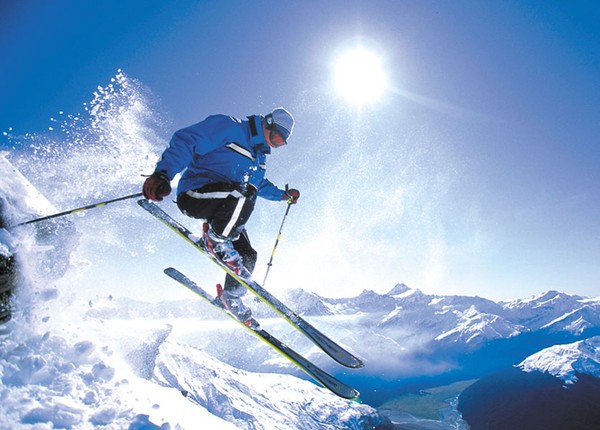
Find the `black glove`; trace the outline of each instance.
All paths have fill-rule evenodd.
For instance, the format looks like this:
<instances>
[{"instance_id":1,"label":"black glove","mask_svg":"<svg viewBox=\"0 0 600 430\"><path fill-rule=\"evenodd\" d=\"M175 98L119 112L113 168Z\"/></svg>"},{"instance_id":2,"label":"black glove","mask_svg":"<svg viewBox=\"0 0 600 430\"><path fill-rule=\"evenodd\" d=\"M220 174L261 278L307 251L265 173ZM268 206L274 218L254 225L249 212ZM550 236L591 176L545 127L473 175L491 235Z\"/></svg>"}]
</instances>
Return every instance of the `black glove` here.
<instances>
[{"instance_id":1,"label":"black glove","mask_svg":"<svg viewBox=\"0 0 600 430\"><path fill-rule=\"evenodd\" d=\"M150 200L157 201L162 201L164 197L171 193L171 189L170 182L167 176L163 173L159 172L155 172L150 176L146 179L143 185L143 193L144 197Z\"/></svg>"},{"instance_id":2,"label":"black glove","mask_svg":"<svg viewBox=\"0 0 600 430\"><path fill-rule=\"evenodd\" d=\"M285 193L284 194L281 199L281 200L285 200L290 204L296 204L300 196L300 192L296 189L286 189Z\"/></svg>"}]
</instances>

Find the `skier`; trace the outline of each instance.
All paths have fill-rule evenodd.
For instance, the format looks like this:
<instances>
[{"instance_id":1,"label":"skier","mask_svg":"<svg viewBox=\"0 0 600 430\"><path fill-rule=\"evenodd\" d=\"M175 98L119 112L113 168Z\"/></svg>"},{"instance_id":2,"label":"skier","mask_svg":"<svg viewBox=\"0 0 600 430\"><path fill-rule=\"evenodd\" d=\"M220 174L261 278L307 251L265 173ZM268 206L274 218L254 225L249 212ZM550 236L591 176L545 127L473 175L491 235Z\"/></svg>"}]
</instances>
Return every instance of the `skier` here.
<instances>
[{"instance_id":1,"label":"skier","mask_svg":"<svg viewBox=\"0 0 600 430\"><path fill-rule=\"evenodd\" d=\"M257 196L270 200L297 203L300 193L295 189L281 189L265 178L266 160L272 149L286 145L294 126L294 119L286 109L280 107L265 115L253 115L244 120L221 114L210 116L198 123L182 129L175 133L156 166L154 173L145 180L142 193L149 200L160 201L171 192L170 181L179 173L184 171L177 187L177 205L184 214L192 218L204 220L202 239L204 246L238 275L243 266L252 274L257 258L257 252L252 248L245 226L253 210ZM237 282L234 277L227 274L221 298L224 306L249 326L253 320L251 311L243 302L241 297L246 293L246 288Z\"/></svg>"}]
</instances>

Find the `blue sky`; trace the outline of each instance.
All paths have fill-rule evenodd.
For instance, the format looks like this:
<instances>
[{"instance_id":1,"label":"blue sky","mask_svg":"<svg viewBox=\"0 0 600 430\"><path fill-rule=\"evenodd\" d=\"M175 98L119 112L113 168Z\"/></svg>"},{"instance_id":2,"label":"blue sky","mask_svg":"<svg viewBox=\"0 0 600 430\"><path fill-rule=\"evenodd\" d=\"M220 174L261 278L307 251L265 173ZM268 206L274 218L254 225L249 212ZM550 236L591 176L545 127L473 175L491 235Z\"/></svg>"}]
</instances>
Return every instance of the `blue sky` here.
<instances>
[{"instance_id":1,"label":"blue sky","mask_svg":"<svg viewBox=\"0 0 600 430\"><path fill-rule=\"evenodd\" d=\"M274 153L268 171L272 181L301 189L301 203L291 211L277 256L280 271L272 270L273 284L288 282L285 273L295 272L296 281L326 295L351 295L364 288L385 292L398 282L433 293L478 295L495 299L522 297L552 288L597 297L600 274L600 79L600 7L593 1L330 1L326 2L222 1L190 2L137 1L1 1L0 5L0 131L15 135L44 131L58 112L78 112L99 85L104 87L120 68L149 88L156 100L157 110L169 117L169 133L217 112L242 117L283 105L295 114L298 126L289 146ZM379 102L359 109L349 105L334 91L332 72L336 56L348 48L359 44L379 53L388 76L389 90ZM263 259L268 257L284 208L261 202L248 228ZM0 136L0 144L8 147L7 136Z\"/></svg>"}]
</instances>

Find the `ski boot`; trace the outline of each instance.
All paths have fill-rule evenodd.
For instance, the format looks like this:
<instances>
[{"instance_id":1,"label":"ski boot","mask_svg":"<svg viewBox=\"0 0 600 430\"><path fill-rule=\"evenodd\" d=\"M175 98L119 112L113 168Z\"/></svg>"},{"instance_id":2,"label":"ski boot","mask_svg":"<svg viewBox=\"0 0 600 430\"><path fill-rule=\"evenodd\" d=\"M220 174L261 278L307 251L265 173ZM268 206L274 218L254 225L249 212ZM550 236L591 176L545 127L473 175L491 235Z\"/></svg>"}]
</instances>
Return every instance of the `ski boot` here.
<instances>
[{"instance_id":1,"label":"ski boot","mask_svg":"<svg viewBox=\"0 0 600 430\"><path fill-rule=\"evenodd\" d=\"M203 229L202 244L206 250L233 271L237 275L241 275L243 267L242 257L234 247L231 241L225 238L218 237L212 230L207 223L203 223Z\"/></svg>"},{"instance_id":2,"label":"ski boot","mask_svg":"<svg viewBox=\"0 0 600 430\"><path fill-rule=\"evenodd\" d=\"M253 318L251 309L244 304L240 295L236 294L235 291L225 290L222 288L221 284L217 284L217 297L214 301L220 301L219 305L228 311L247 326L255 330L260 327L258 322Z\"/></svg>"}]
</instances>

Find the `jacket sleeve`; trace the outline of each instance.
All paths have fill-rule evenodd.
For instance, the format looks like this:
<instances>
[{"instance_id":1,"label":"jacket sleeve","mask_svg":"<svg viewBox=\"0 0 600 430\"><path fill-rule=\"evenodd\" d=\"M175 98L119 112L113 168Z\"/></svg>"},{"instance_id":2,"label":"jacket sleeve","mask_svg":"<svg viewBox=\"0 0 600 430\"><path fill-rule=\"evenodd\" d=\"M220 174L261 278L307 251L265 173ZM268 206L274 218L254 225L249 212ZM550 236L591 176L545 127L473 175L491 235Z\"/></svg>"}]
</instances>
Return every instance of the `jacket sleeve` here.
<instances>
[{"instance_id":1,"label":"jacket sleeve","mask_svg":"<svg viewBox=\"0 0 600 430\"><path fill-rule=\"evenodd\" d=\"M203 155L226 144L228 134L235 120L234 118L223 115L213 115L198 123L182 129L175 132L157 164L155 171L166 175L171 180L180 172L190 165L194 159L195 154Z\"/></svg>"},{"instance_id":2,"label":"jacket sleeve","mask_svg":"<svg viewBox=\"0 0 600 430\"><path fill-rule=\"evenodd\" d=\"M282 199L285 193L285 190L280 189L267 179L263 178L259 184L257 190L257 195L268 200L278 201Z\"/></svg>"}]
</instances>

